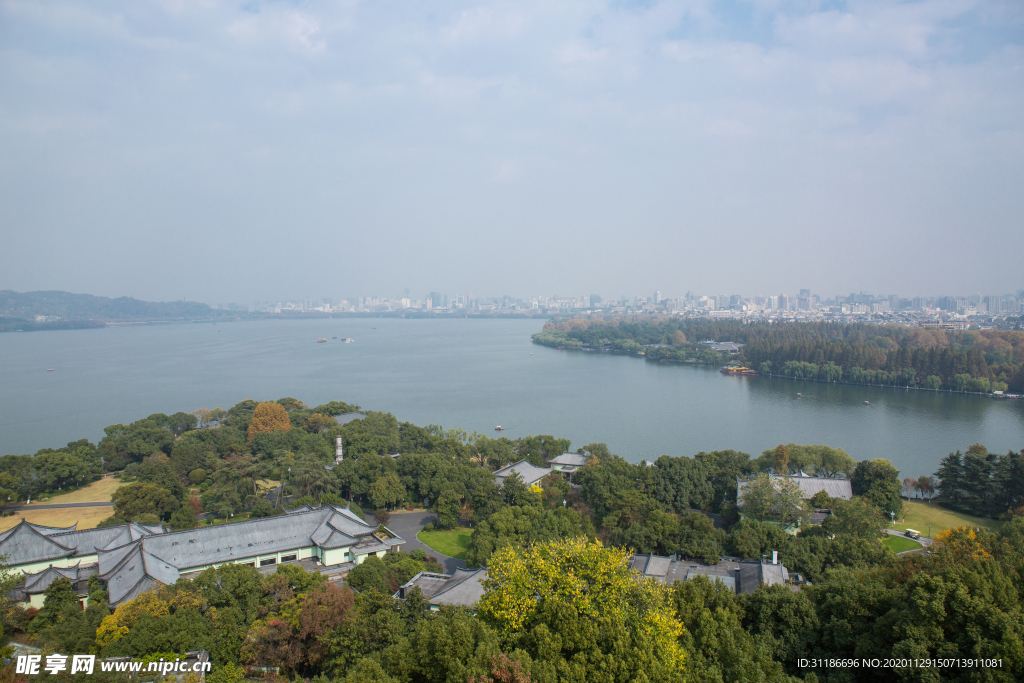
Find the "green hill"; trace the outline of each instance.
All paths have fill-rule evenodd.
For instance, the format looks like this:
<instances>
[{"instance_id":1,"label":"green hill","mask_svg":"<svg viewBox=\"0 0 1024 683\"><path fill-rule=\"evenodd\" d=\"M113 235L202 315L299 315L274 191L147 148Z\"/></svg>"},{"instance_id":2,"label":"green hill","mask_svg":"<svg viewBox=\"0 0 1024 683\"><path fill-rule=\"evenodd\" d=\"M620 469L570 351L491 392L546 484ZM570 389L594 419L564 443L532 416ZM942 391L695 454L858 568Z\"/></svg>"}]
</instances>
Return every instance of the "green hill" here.
<instances>
[{"instance_id":1,"label":"green hill","mask_svg":"<svg viewBox=\"0 0 1024 683\"><path fill-rule=\"evenodd\" d=\"M149 302L127 297L112 298L58 291L40 291L21 293L3 289L0 293L0 328L19 329L56 329L89 326L84 321L128 321L204 319L228 314L228 312L213 309L206 304L195 302ZM35 316L44 316L60 320L37 321Z\"/></svg>"}]
</instances>

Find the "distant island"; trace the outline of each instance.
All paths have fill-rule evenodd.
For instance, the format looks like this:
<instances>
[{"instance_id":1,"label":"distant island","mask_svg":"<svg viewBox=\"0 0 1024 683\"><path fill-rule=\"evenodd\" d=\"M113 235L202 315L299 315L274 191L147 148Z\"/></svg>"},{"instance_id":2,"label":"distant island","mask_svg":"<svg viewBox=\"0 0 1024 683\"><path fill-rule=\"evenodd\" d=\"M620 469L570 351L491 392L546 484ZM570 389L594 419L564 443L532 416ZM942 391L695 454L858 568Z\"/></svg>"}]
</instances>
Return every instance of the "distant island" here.
<instances>
[{"instance_id":1,"label":"distant island","mask_svg":"<svg viewBox=\"0 0 1024 683\"><path fill-rule=\"evenodd\" d=\"M808 380L980 393L1024 392L1024 332L991 329L954 331L938 328L827 322L745 323L740 321L674 318L646 319L609 317L553 320L545 324L542 331L532 336L534 343L566 350L618 352L641 356L649 361L748 366L753 373Z\"/></svg>"},{"instance_id":2,"label":"distant island","mask_svg":"<svg viewBox=\"0 0 1024 683\"><path fill-rule=\"evenodd\" d=\"M203 303L182 301L174 302L149 302L127 297L112 298L58 291L38 291L22 293L4 289L0 294L0 331L30 331L91 328L104 326L108 322L130 322L179 321L236 317L236 312L216 310Z\"/></svg>"}]
</instances>

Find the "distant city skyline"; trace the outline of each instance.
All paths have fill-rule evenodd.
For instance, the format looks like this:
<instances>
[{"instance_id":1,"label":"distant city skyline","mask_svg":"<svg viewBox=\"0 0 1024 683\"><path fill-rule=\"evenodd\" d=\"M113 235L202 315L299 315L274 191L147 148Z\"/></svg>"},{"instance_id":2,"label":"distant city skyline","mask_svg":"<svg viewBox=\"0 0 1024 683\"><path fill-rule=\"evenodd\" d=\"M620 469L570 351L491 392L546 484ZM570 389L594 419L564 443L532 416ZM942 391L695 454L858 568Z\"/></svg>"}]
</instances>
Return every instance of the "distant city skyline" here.
<instances>
[{"instance_id":1,"label":"distant city skyline","mask_svg":"<svg viewBox=\"0 0 1024 683\"><path fill-rule=\"evenodd\" d=\"M211 304L216 308L275 313L304 312L444 311L561 313L565 312L662 313L676 315L706 314L720 316L776 315L790 313L822 316L923 314L943 317L1014 316L1024 312L1024 289L1008 294L986 294L901 297L895 294L879 295L861 292L823 297L809 288L800 288L797 294L743 295L700 294L689 291L682 295L665 295L660 289L647 296L608 297L597 294L566 296L475 296L471 294L451 294L433 291L424 297L409 296L409 289L400 297L309 297L240 304L236 302Z\"/></svg>"}]
</instances>

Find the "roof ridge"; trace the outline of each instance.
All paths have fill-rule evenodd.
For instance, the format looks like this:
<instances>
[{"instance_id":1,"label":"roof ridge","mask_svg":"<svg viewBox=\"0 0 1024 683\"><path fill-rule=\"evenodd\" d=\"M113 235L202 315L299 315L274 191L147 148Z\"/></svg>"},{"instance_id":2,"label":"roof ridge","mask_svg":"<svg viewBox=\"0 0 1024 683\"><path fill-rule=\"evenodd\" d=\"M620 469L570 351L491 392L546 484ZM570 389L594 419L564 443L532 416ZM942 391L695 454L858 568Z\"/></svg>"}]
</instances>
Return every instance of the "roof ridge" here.
<instances>
[{"instance_id":1,"label":"roof ridge","mask_svg":"<svg viewBox=\"0 0 1024 683\"><path fill-rule=\"evenodd\" d=\"M435 594L435 596L440 595L456 588L474 576L478 572L484 568L478 568L475 570L470 570L467 568L456 568L455 573L449 575L449 580L442 589L442 590ZM461 571L464 571L468 573L453 583L452 582L455 578L456 574Z\"/></svg>"},{"instance_id":2,"label":"roof ridge","mask_svg":"<svg viewBox=\"0 0 1024 683\"><path fill-rule=\"evenodd\" d=\"M152 534L150 536L163 538L175 535L216 530L222 529L228 526L239 527L273 519L277 516L265 517L250 519L238 522L232 522L230 525L226 524L173 531L165 532L162 534ZM298 512L293 514L300 515L305 515L314 512L323 512L322 508L318 508L307 511Z\"/></svg>"},{"instance_id":3,"label":"roof ridge","mask_svg":"<svg viewBox=\"0 0 1024 683\"><path fill-rule=\"evenodd\" d=\"M111 576L117 573L134 553L136 549L141 551L141 539L131 542L132 544L136 544L136 548L125 553L125 554L110 571L104 574L103 576ZM118 547L118 549L123 548L130 544L125 544Z\"/></svg>"},{"instance_id":4,"label":"roof ridge","mask_svg":"<svg viewBox=\"0 0 1024 683\"><path fill-rule=\"evenodd\" d=\"M66 551L74 552L75 549L66 546L54 540L49 536L38 531L33 524L22 519L22 521L10 530L11 532L0 541L0 546L13 537L17 531L23 527L27 527L30 532L52 544L53 544Z\"/></svg>"}]
</instances>

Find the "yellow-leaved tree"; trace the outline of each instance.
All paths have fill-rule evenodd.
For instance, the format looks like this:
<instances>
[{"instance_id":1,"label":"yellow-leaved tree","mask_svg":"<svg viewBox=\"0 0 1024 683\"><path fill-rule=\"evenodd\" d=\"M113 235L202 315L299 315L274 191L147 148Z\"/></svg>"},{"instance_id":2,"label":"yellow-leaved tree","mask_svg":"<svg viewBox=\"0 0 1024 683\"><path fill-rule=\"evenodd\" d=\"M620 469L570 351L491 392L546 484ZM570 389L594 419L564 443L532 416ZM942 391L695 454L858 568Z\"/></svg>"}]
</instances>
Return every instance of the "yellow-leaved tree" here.
<instances>
[{"instance_id":1,"label":"yellow-leaved tree","mask_svg":"<svg viewBox=\"0 0 1024 683\"><path fill-rule=\"evenodd\" d=\"M165 587L158 585L133 599L118 606L113 613L103 618L96 632L96 642L100 649L125 637L144 613L156 617L164 617L180 609L199 608L204 602L196 591L184 590L175 593L170 591Z\"/></svg>"},{"instance_id":2,"label":"yellow-leaved tree","mask_svg":"<svg viewBox=\"0 0 1024 683\"><path fill-rule=\"evenodd\" d=\"M979 559L988 559L992 557L989 551L995 540L995 535L983 530L962 526L940 532L935 539L934 546L939 558L949 562L959 563Z\"/></svg>"},{"instance_id":3,"label":"yellow-leaved tree","mask_svg":"<svg viewBox=\"0 0 1024 683\"><path fill-rule=\"evenodd\" d=\"M653 580L645 579L629 567L630 552L581 537L552 540L525 548L507 547L494 552L488 562L488 578L484 581L485 593L478 604L480 617L500 632L506 652L519 649L529 653L535 665L554 670L557 680L575 680L588 671L602 671L603 680L628 682L643 681L682 681L684 672L684 651L679 639L684 630L670 602L668 589Z\"/></svg>"},{"instance_id":4,"label":"yellow-leaved tree","mask_svg":"<svg viewBox=\"0 0 1024 683\"><path fill-rule=\"evenodd\" d=\"M282 431L287 432L292 428L287 411L283 406L275 402L262 402L257 405L253 412L248 431L248 439L251 444L254 434L265 432Z\"/></svg>"}]
</instances>

